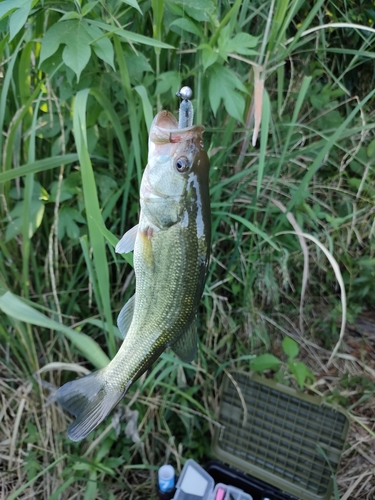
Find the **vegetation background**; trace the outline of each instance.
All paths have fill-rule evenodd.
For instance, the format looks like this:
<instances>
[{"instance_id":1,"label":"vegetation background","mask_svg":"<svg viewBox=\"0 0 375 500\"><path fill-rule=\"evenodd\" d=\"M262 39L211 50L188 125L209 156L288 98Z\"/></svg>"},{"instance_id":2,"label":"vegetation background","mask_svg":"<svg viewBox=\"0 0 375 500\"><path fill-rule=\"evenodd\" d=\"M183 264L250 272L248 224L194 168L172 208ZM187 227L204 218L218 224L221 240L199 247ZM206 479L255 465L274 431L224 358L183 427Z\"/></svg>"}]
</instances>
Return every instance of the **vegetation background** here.
<instances>
[{"instance_id":1,"label":"vegetation background","mask_svg":"<svg viewBox=\"0 0 375 500\"><path fill-rule=\"evenodd\" d=\"M375 494L374 451L375 335L374 322L375 266L375 114L374 110L375 4L369 0L280 0L276 1L154 0L3 0L0 4L0 161L0 489L4 498L76 499L154 498L157 467L168 460L179 469L185 458L208 459L222 372L237 368L251 369L344 406L353 424L336 482L335 497L369 499ZM147 158L148 129L156 111L165 108L177 113L179 103L175 95L182 83L193 87L195 122L206 125L205 142L210 156L213 234L211 267L199 316L200 343L198 360L187 366L167 351L134 386L114 416L81 443L71 443L64 433L70 419L53 401L54 391L64 382L107 363L121 343L113 320L135 287L130 255L117 256L112 249L123 233L137 222L140 181Z\"/></svg>"}]
</instances>

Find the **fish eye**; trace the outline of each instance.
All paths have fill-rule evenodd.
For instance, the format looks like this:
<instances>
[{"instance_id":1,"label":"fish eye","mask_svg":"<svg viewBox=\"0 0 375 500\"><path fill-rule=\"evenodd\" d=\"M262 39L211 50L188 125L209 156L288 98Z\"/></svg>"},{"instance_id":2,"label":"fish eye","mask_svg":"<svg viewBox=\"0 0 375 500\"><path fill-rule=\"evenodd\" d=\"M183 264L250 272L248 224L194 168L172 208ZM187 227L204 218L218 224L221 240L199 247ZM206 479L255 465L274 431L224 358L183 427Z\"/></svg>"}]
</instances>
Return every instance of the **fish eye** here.
<instances>
[{"instance_id":1,"label":"fish eye","mask_svg":"<svg viewBox=\"0 0 375 500\"><path fill-rule=\"evenodd\" d=\"M189 169L190 165L190 163L187 157L181 156L183 157L178 158L175 164L176 168L179 173L183 173L187 171Z\"/></svg>"}]
</instances>

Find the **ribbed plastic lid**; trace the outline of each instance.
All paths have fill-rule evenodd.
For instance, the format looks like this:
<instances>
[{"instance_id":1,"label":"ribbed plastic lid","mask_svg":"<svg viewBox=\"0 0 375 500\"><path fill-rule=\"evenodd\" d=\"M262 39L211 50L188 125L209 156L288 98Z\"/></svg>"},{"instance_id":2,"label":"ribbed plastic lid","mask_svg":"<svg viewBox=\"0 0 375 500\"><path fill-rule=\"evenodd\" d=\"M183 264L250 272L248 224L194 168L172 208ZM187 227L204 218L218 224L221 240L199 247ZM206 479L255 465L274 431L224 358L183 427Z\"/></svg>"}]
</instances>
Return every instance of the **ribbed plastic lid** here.
<instances>
[{"instance_id":1,"label":"ribbed plastic lid","mask_svg":"<svg viewBox=\"0 0 375 500\"><path fill-rule=\"evenodd\" d=\"M237 372L231 374L235 383L227 377L224 378L218 420L222 427L217 429L213 443L213 451L218 458L270 484L303 500L329 500L333 488L332 475L337 469L349 427L348 419L342 411L323 403L321 398L303 394L285 386L252 374Z\"/></svg>"}]
</instances>

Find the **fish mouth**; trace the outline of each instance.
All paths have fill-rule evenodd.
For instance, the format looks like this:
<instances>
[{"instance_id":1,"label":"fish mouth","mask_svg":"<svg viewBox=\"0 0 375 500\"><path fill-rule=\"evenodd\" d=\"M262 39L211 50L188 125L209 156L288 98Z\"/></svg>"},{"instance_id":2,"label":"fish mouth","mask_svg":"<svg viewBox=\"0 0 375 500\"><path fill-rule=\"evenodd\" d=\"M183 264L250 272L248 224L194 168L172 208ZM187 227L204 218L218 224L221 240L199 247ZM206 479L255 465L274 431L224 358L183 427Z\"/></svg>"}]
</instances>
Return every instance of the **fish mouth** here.
<instances>
[{"instance_id":1,"label":"fish mouth","mask_svg":"<svg viewBox=\"0 0 375 500\"><path fill-rule=\"evenodd\" d=\"M162 129L166 129L171 130L178 129L178 122L174 115L168 111L164 110L160 111L155 117L153 121L153 125Z\"/></svg>"},{"instance_id":2,"label":"fish mouth","mask_svg":"<svg viewBox=\"0 0 375 500\"><path fill-rule=\"evenodd\" d=\"M200 138L204 130L203 126L199 125L183 128L178 128L178 122L174 115L168 111L162 109L155 117L151 125L149 138L151 143L152 142L156 144L175 143L179 143L191 140L196 138Z\"/></svg>"}]
</instances>

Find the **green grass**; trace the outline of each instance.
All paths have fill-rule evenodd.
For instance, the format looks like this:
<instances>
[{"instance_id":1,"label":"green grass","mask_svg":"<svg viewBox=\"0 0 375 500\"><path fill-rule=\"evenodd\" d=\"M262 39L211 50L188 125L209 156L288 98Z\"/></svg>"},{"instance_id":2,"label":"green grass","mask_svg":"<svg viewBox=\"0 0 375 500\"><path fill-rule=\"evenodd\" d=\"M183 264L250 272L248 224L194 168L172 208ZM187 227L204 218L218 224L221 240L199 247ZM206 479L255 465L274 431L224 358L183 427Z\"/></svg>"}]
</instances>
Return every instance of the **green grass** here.
<instances>
[{"instance_id":1,"label":"green grass","mask_svg":"<svg viewBox=\"0 0 375 500\"><path fill-rule=\"evenodd\" d=\"M0 444L0 452L8 465L0 475L9 497L62 498L119 498L132 490L136 498L152 498L157 466L168 460L179 468L187 456L204 461L208 456L218 402L221 373L278 358L274 376L285 383L317 391L310 378L289 370L281 342L288 335L299 343L298 360L318 376L339 365L345 321L372 306L374 293L374 186L375 136L373 74L375 32L370 23L372 6L359 10L353 2L250 1L164 2L83 2L59 3L35 1L20 8L17 2L0 4L0 130L0 340L0 370L7 408L0 416ZM213 233L211 266L198 318L200 341L199 354L195 362L187 366L167 351L130 391L119 410L121 434L118 438L109 420L81 444L70 443L64 434L69 418L54 404L45 406L50 390L75 377L82 362L89 370L105 365L120 346L114 319L135 288L131 259L116 255L112 249L124 232L136 223L139 211L139 185L147 157L148 128L158 108L178 112L176 93L181 82L194 88L195 120L206 126L205 143L211 158L210 173ZM137 411L138 435L123 432L132 415L128 410ZM329 352L316 366L320 348ZM32 375L47 366L36 382ZM71 36L62 36L64 25Z\"/></svg>"}]
</instances>

